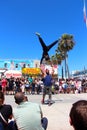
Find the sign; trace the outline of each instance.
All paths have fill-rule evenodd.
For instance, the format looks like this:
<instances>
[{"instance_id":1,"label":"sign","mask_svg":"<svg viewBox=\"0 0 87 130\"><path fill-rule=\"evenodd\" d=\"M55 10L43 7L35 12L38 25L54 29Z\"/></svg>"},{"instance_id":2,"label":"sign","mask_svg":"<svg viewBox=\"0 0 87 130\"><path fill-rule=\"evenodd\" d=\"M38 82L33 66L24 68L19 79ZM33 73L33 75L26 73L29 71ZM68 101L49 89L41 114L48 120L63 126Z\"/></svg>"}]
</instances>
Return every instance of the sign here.
<instances>
[{"instance_id":1,"label":"sign","mask_svg":"<svg viewBox=\"0 0 87 130\"><path fill-rule=\"evenodd\" d=\"M41 74L41 72L40 68L23 68L22 71L23 74L36 75Z\"/></svg>"},{"instance_id":2,"label":"sign","mask_svg":"<svg viewBox=\"0 0 87 130\"><path fill-rule=\"evenodd\" d=\"M14 70L9 70L4 73L4 74L6 77L7 78L14 77L15 78L19 78L23 75L22 74L20 71Z\"/></svg>"}]
</instances>

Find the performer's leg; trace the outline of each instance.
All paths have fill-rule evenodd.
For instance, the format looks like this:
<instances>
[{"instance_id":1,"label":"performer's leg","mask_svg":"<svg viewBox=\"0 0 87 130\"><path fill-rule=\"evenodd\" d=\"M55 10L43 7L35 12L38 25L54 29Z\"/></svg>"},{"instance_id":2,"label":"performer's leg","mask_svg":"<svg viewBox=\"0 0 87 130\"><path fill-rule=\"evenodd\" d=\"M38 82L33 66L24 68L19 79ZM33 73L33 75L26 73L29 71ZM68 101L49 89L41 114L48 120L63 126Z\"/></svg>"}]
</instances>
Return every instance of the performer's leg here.
<instances>
[{"instance_id":1,"label":"performer's leg","mask_svg":"<svg viewBox=\"0 0 87 130\"><path fill-rule=\"evenodd\" d=\"M45 102L45 94L42 95L42 99L41 103L44 104Z\"/></svg>"},{"instance_id":2,"label":"performer's leg","mask_svg":"<svg viewBox=\"0 0 87 130\"><path fill-rule=\"evenodd\" d=\"M51 105L52 97L52 88L51 85L48 92L49 98L49 105Z\"/></svg>"},{"instance_id":3,"label":"performer's leg","mask_svg":"<svg viewBox=\"0 0 87 130\"><path fill-rule=\"evenodd\" d=\"M45 100L46 92L46 87L44 86L43 90L42 99L41 103L44 104Z\"/></svg>"},{"instance_id":4,"label":"performer's leg","mask_svg":"<svg viewBox=\"0 0 87 130\"><path fill-rule=\"evenodd\" d=\"M36 34L38 37L40 42L43 49L44 50L46 50L47 47L46 46L42 38L41 38L39 33L36 33Z\"/></svg>"},{"instance_id":5,"label":"performer's leg","mask_svg":"<svg viewBox=\"0 0 87 130\"><path fill-rule=\"evenodd\" d=\"M48 51L59 41L57 40L55 41L48 46L47 47Z\"/></svg>"}]
</instances>

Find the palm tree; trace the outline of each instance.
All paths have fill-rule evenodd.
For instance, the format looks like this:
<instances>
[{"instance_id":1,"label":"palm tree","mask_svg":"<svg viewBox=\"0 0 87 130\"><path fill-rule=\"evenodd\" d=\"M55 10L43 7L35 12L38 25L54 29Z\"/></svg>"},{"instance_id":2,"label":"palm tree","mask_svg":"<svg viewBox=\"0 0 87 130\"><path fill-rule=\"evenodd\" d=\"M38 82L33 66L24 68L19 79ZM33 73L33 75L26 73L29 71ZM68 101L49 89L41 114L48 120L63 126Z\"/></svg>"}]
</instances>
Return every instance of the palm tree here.
<instances>
[{"instance_id":1,"label":"palm tree","mask_svg":"<svg viewBox=\"0 0 87 130\"><path fill-rule=\"evenodd\" d=\"M65 77L66 79L69 75L67 77L67 74L69 71L67 62L68 54L69 51L72 50L75 44L75 42L73 38L73 35L65 34L63 34L58 42L58 46L57 50L61 52L60 53L64 56L65 62Z\"/></svg>"},{"instance_id":2,"label":"palm tree","mask_svg":"<svg viewBox=\"0 0 87 130\"><path fill-rule=\"evenodd\" d=\"M56 64L61 65L62 61L63 59L64 61L64 58L62 54L63 53L58 53L56 50L56 54L51 56L50 61L52 64Z\"/></svg>"}]
</instances>

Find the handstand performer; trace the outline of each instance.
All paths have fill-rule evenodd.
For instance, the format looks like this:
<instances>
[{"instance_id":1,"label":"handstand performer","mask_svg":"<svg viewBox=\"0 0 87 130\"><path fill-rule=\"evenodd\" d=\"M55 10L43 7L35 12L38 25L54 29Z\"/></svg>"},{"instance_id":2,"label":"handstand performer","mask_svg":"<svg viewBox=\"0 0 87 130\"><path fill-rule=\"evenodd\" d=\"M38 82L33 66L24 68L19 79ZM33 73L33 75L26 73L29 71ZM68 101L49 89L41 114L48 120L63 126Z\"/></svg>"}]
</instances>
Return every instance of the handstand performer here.
<instances>
[{"instance_id":1,"label":"handstand performer","mask_svg":"<svg viewBox=\"0 0 87 130\"><path fill-rule=\"evenodd\" d=\"M46 45L43 40L40 36L40 34L36 32L36 34L38 37L42 47L43 51L42 57L40 63L41 65L44 58L45 58L46 61L50 59L48 52L58 41L59 40L54 41L54 42L47 46Z\"/></svg>"}]
</instances>

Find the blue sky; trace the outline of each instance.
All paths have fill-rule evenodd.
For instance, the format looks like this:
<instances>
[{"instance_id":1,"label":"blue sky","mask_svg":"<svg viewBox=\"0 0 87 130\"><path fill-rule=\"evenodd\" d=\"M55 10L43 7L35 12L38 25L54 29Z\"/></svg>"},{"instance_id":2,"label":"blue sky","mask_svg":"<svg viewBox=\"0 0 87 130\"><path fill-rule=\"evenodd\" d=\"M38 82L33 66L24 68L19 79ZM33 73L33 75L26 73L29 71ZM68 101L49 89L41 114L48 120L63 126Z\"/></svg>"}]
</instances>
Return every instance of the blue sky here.
<instances>
[{"instance_id":1,"label":"blue sky","mask_svg":"<svg viewBox=\"0 0 87 130\"><path fill-rule=\"evenodd\" d=\"M36 35L35 36L35 32L39 32L41 35L46 45L48 45L54 41L60 38L64 33L71 34L74 36L75 44L74 48L69 53L68 62L70 71L75 70L80 70L84 69L84 65L86 69L87 67L87 29L83 19L83 0L1 0L0 3L0 58L3 59L32 59L40 59L42 55L42 48ZM50 56L54 54L57 46L56 44L49 52ZM85 0L86 4L86 9L87 7L87 0Z\"/></svg>"}]
</instances>

